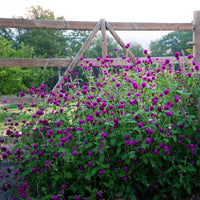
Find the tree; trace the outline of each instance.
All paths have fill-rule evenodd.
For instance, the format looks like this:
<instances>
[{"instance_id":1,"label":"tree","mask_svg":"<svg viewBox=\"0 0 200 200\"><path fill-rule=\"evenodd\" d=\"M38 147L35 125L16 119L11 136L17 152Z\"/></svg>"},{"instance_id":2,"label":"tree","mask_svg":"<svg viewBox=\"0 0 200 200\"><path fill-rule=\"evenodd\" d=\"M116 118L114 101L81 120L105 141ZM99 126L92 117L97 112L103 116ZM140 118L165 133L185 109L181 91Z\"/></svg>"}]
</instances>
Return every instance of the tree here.
<instances>
[{"instance_id":1,"label":"tree","mask_svg":"<svg viewBox=\"0 0 200 200\"><path fill-rule=\"evenodd\" d=\"M43 58L52 57L65 57L66 55L66 38L63 30L56 30L36 29L18 29L18 34L16 38L17 41L19 45L23 42L24 43L34 48L35 56L38 57L45 57ZM49 10L44 10L39 6L34 7L32 6L27 15L27 19L48 20L55 20L55 16L53 12ZM62 20L65 18L61 17L60 17L56 19L57 20Z\"/></svg>"},{"instance_id":2,"label":"tree","mask_svg":"<svg viewBox=\"0 0 200 200\"><path fill-rule=\"evenodd\" d=\"M0 67L0 94L11 94L24 90L28 90L31 85L28 83L36 81L35 77L33 76L34 72L33 68L12 67ZM12 40L8 41L8 40L1 36L0 37L0 58L14 58L21 57L28 58L32 56L33 52L33 48L31 48L22 44L20 49L18 50L17 51L15 47L13 47L13 43L14 43Z\"/></svg>"},{"instance_id":3,"label":"tree","mask_svg":"<svg viewBox=\"0 0 200 200\"><path fill-rule=\"evenodd\" d=\"M149 46L151 54L151 56L155 57L164 56L166 54L167 48L167 47L162 44L161 43L159 39L158 40L152 41L150 42L150 46Z\"/></svg>"},{"instance_id":4,"label":"tree","mask_svg":"<svg viewBox=\"0 0 200 200\"><path fill-rule=\"evenodd\" d=\"M130 48L129 48L131 52L132 52L135 57L140 57L144 56L143 51L143 49L141 45L135 42L131 42L130 44Z\"/></svg>"},{"instance_id":5,"label":"tree","mask_svg":"<svg viewBox=\"0 0 200 200\"><path fill-rule=\"evenodd\" d=\"M173 56L175 52L179 51L183 49L185 51L189 51L187 50L192 48L187 45L188 40L189 41L192 41L192 31L173 31L164 36L159 40L151 42L150 45L150 49L153 54L151 55L154 56Z\"/></svg>"}]
</instances>

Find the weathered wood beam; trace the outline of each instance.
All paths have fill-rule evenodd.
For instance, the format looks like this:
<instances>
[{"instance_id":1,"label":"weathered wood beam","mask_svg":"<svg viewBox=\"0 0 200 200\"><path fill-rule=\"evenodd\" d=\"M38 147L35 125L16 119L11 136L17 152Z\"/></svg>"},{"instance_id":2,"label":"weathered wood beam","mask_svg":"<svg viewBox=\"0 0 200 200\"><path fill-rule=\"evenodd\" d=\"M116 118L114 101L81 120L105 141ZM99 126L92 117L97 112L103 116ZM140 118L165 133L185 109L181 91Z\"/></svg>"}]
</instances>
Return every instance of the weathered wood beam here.
<instances>
[{"instance_id":1,"label":"weathered wood beam","mask_svg":"<svg viewBox=\"0 0 200 200\"><path fill-rule=\"evenodd\" d=\"M200 11L194 11L194 15L193 24L194 28L193 35L193 40L194 44L193 48L194 60L198 63L196 64L200 64Z\"/></svg>"},{"instance_id":2,"label":"weathered wood beam","mask_svg":"<svg viewBox=\"0 0 200 200\"><path fill-rule=\"evenodd\" d=\"M96 24L96 22L86 21L75 21L53 20L34 20L22 19L4 18L0 18L0 27L11 28L15 28L36 29L53 29L74 30L93 30ZM191 23L146 23L124 22L110 22L110 24L113 28L114 30L119 31L131 31L135 30L140 31L170 31L183 30L188 31L193 30L193 24Z\"/></svg>"},{"instance_id":3,"label":"weathered wood beam","mask_svg":"<svg viewBox=\"0 0 200 200\"><path fill-rule=\"evenodd\" d=\"M43 66L50 67L68 67L72 61L72 59L54 58L56 59L48 58L44 59L34 58L30 59L24 58L0 58L0 68L3 67L45 67ZM80 59L76 65L77 66L81 66L81 63L87 64L85 62L86 60L92 63L93 63L94 66L96 66L100 64L95 58L85 58L82 62ZM127 64L125 59L120 58L109 58L111 61L111 59L114 61L109 65L120 65ZM171 62L176 62L176 58L174 57L159 57L160 58L158 59L163 61L167 58L169 58ZM153 62L157 62L156 59L157 57L152 57ZM182 56L181 58L181 62L184 62L185 60ZM147 59L145 58L139 58L142 60Z\"/></svg>"},{"instance_id":4,"label":"weathered wood beam","mask_svg":"<svg viewBox=\"0 0 200 200\"><path fill-rule=\"evenodd\" d=\"M130 31L134 30L137 31L173 31L180 30L189 31L193 30L193 26L192 23L150 23L144 23L126 22L109 22L110 24L113 28L114 29L118 31L123 31L121 30Z\"/></svg>"},{"instance_id":5,"label":"weathered wood beam","mask_svg":"<svg viewBox=\"0 0 200 200\"><path fill-rule=\"evenodd\" d=\"M72 59L67 59L59 58L61 59L55 58L54 59L52 58L41 59L37 58L0 58L0 67L14 67L12 66L21 67L39 67L43 66L52 67L65 67L69 65L72 61Z\"/></svg>"},{"instance_id":6,"label":"weathered wood beam","mask_svg":"<svg viewBox=\"0 0 200 200\"><path fill-rule=\"evenodd\" d=\"M107 42L106 27L105 21L103 18L101 21L101 29L102 43L102 57L105 58L108 53L107 52Z\"/></svg>"}]
</instances>

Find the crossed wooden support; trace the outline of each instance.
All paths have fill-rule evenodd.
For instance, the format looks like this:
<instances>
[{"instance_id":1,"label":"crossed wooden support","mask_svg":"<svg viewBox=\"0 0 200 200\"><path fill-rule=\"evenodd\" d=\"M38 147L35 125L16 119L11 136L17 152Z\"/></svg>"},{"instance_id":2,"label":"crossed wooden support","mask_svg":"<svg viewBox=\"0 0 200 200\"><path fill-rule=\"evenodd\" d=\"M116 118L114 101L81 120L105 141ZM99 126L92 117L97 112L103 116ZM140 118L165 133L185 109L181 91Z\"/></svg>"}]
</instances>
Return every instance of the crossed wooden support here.
<instances>
[{"instance_id":1,"label":"crossed wooden support","mask_svg":"<svg viewBox=\"0 0 200 200\"><path fill-rule=\"evenodd\" d=\"M90 44L97 33L101 28L102 44L102 57L105 58L107 54L107 43L106 34L106 30L109 30L111 34L116 40L125 52L126 52L133 62L137 61L135 57L130 50L126 48L124 43L113 28L108 22L103 19L101 19L96 25L81 48L76 55L64 73L64 74L57 83L53 89L54 93L56 91L57 85L60 85L63 80L64 77L68 76L68 72L69 70L73 70L74 68L78 63Z\"/></svg>"}]
</instances>

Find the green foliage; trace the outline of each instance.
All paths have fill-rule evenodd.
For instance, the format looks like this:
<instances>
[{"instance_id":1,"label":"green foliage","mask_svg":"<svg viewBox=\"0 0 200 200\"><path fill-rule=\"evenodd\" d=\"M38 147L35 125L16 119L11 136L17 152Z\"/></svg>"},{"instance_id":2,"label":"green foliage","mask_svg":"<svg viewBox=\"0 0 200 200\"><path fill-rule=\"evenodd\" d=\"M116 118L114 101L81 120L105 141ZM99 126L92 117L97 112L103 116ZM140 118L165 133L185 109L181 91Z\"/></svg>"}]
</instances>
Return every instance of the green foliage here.
<instances>
[{"instance_id":1,"label":"green foliage","mask_svg":"<svg viewBox=\"0 0 200 200\"><path fill-rule=\"evenodd\" d=\"M192 31L173 31L175 32L171 32L164 36L160 39L156 41L152 41L150 44L150 51L152 52L152 56L173 56L175 52L180 51L181 49L185 51L185 52L189 50L191 47L187 45L187 42L192 41Z\"/></svg>"},{"instance_id":2,"label":"green foliage","mask_svg":"<svg viewBox=\"0 0 200 200\"><path fill-rule=\"evenodd\" d=\"M81 82L80 74L73 75L70 71L70 76L64 78L64 82L58 88L58 93L50 92L47 100L48 104L43 101L47 96L44 85L37 89L32 87L30 93L38 98L29 107L29 112L32 116L32 120L24 123L21 130L17 130L15 119L7 119L8 130L6 132L8 136L16 140L13 152L7 151L3 148L1 149L3 158L8 159L13 166L13 172L21 198L49 200L68 199L114 199L118 198L127 199L182 199L190 196L200 189L199 178L200 180L199 141L200 125L198 121L198 110L197 103L200 96L199 67L190 58L185 66L185 74L181 73L184 66L177 61L178 69L173 73L173 64L167 59L162 63L154 63L156 67L140 60L134 65L127 60L125 65L113 66L108 58L99 61L98 72L98 77L94 79L95 75L91 69L92 64L83 59L82 72L88 79L86 83ZM6 191L9 187L2 182L1 188ZM148 60L152 56L146 55ZM8 108L3 112L10 112ZM22 113L27 113L22 109Z\"/></svg>"}]
</instances>

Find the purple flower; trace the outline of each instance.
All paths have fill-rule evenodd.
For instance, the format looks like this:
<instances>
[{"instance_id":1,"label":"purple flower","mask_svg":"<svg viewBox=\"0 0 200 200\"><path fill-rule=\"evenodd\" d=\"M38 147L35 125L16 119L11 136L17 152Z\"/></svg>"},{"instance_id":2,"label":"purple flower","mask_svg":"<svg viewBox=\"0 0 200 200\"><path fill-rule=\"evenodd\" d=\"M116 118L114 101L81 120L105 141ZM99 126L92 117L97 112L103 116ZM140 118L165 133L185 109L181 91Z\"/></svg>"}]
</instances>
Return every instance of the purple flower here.
<instances>
[{"instance_id":1,"label":"purple flower","mask_svg":"<svg viewBox=\"0 0 200 200\"><path fill-rule=\"evenodd\" d=\"M7 154L6 153L2 153L2 158L5 159L7 158Z\"/></svg>"},{"instance_id":2,"label":"purple flower","mask_svg":"<svg viewBox=\"0 0 200 200\"><path fill-rule=\"evenodd\" d=\"M87 93L87 89L83 89L82 92L82 94L86 95Z\"/></svg>"},{"instance_id":3,"label":"purple flower","mask_svg":"<svg viewBox=\"0 0 200 200\"><path fill-rule=\"evenodd\" d=\"M144 49L143 53L146 54L148 53L148 50L146 49Z\"/></svg>"},{"instance_id":4,"label":"purple flower","mask_svg":"<svg viewBox=\"0 0 200 200\"><path fill-rule=\"evenodd\" d=\"M68 85L68 88L72 88L73 86L70 82Z\"/></svg>"},{"instance_id":5,"label":"purple flower","mask_svg":"<svg viewBox=\"0 0 200 200\"><path fill-rule=\"evenodd\" d=\"M165 105L164 108L164 110L169 110L169 106L167 105Z\"/></svg>"},{"instance_id":6,"label":"purple flower","mask_svg":"<svg viewBox=\"0 0 200 200\"><path fill-rule=\"evenodd\" d=\"M36 148L39 146L37 144L33 144L33 148L37 149Z\"/></svg>"},{"instance_id":7,"label":"purple flower","mask_svg":"<svg viewBox=\"0 0 200 200\"><path fill-rule=\"evenodd\" d=\"M174 56L178 59L180 58L180 53L179 52L175 52Z\"/></svg>"},{"instance_id":8,"label":"purple flower","mask_svg":"<svg viewBox=\"0 0 200 200\"><path fill-rule=\"evenodd\" d=\"M129 179L126 177L127 176L123 177L123 181L127 181Z\"/></svg>"},{"instance_id":9,"label":"purple flower","mask_svg":"<svg viewBox=\"0 0 200 200\"><path fill-rule=\"evenodd\" d=\"M168 111L167 110L166 115L171 117L172 115L173 117L173 113L172 113Z\"/></svg>"},{"instance_id":10,"label":"purple flower","mask_svg":"<svg viewBox=\"0 0 200 200\"><path fill-rule=\"evenodd\" d=\"M127 133L124 137L125 140L129 140L130 137Z\"/></svg>"},{"instance_id":11,"label":"purple flower","mask_svg":"<svg viewBox=\"0 0 200 200\"><path fill-rule=\"evenodd\" d=\"M138 128L143 128L143 126L142 122L140 122L137 124Z\"/></svg>"},{"instance_id":12,"label":"purple flower","mask_svg":"<svg viewBox=\"0 0 200 200\"><path fill-rule=\"evenodd\" d=\"M101 102L101 98L99 97L97 97L97 102Z\"/></svg>"},{"instance_id":13,"label":"purple flower","mask_svg":"<svg viewBox=\"0 0 200 200\"><path fill-rule=\"evenodd\" d=\"M159 153L158 149L154 149L153 153L156 155Z\"/></svg>"},{"instance_id":14,"label":"purple flower","mask_svg":"<svg viewBox=\"0 0 200 200\"><path fill-rule=\"evenodd\" d=\"M75 152L74 150L72 153L73 156L76 156L77 154L76 150Z\"/></svg>"},{"instance_id":15,"label":"purple flower","mask_svg":"<svg viewBox=\"0 0 200 200\"><path fill-rule=\"evenodd\" d=\"M57 121L56 124L57 127L61 126L61 121Z\"/></svg>"},{"instance_id":16,"label":"purple flower","mask_svg":"<svg viewBox=\"0 0 200 200\"><path fill-rule=\"evenodd\" d=\"M101 191L97 191L97 196L100 196L101 195Z\"/></svg>"},{"instance_id":17,"label":"purple flower","mask_svg":"<svg viewBox=\"0 0 200 200\"><path fill-rule=\"evenodd\" d=\"M188 77L192 77L192 73L190 71L188 74Z\"/></svg>"},{"instance_id":18,"label":"purple flower","mask_svg":"<svg viewBox=\"0 0 200 200\"><path fill-rule=\"evenodd\" d=\"M83 119L79 120L79 124L83 124L85 121L86 120L81 120Z\"/></svg>"},{"instance_id":19,"label":"purple flower","mask_svg":"<svg viewBox=\"0 0 200 200\"><path fill-rule=\"evenodd\" d=\"M26 95L24 94L26 93L22 92L20 93L20 97L22 97Z\"/></svg>"},{"instance_id":20,"label":"purple flower","mask_svg":"<svg viewBox=\"0 0 200 200\"><path fill-rule=\"evenodd\" d=\"M180 135L180 139L182 140L186 137L184 135Z\"/></svg>"},{"instance_id":21,"label":"purple flower","mask_svg":"<svg viewBox=\"0 0 200 200\"><path fill-rule=\"evenodd\" d=\"M100 112L98 111L95 112L96 117L99 117L100 116Z\"/></svg>"},{"instance_id":22,"label":"purple flower","mask_svg":"<svg viewBox=\"0 0 200 200\"><path fill-rule=\"evenodd\" d=\"M112 110L113 109L113 105L109 105L109 109Z\"/></svg>"},{"instance_id":23,"label":"purple flower","mask_svg":"<svg viewBox=\"0 0 200 200\"><path fill-rule=\"evenodd\" d=\"M3 110L7 111L7 107L4 107Z\"/></svg>"},{"instance_id":24,"label":"purple flower","mask_svg":"<svg viewBox=\"0 0 200 200\"><path fill-rule=\"evenodd\" d=\"M174 100L175 103L178 103L180 99L179 98L177 95L175 95Z\"/></svg>"},{"instance_id":25,"label":"purple flower","mask_svg":"<svg viewBox=\"0 0 200 200\"><path fill-rule=\"evenodd\" d=\"M99 175L103 175L104 172L101 170L99 171Z\"/></svg>"},{"instance_id":26,"label":"purple flower","mask_svg":"<svg viewBox=\"0 0 200 200\"><path fill-rule=\"evenodd\" d=\"M66 189L66 185L62 185L61 188L62 189Z\"/></svg>"},{"instance_id":27,"label":"purple flower","mask_svg":"<svg viewBox=\"0 0 200 200\"><path fill-rule=\"evenodd\" d=\"M80 196L76 196L75 199L76 200L80 200L82 198Z\"/></svg>"},{"instance_id":28,"label":"purple flower","mask_svg":"<svg viewBox=\"0 0 200 200\"><path fill-rule=\"evenodd\" d=\"M195 70L199 71L200 69L199 65L195 65Z\"/></svg>"},{"instance_id":29,"label":"purple flower","mask_svg":"<svg viewBox=\"0 0 200 200\"><path fill-rule=\"evenodd\" d=\"M152 141L151 140L150 138L146 138L145 143L148 144Z\"/></svg>"},{"instance_id":30,"label":"purple flower","mask_svg":"<svg viewBox=\"0 0 200 200\"><path fill-rule=\"evenodd\" d=\"M169 94L169 89L166 89L163 91L165 95Z\"/></svg>"},{"instance_id":31,"label":"purple flower","mask_svg":"<svg viewBox=\"0 0 200 200\"><path fill-rule=\"evenodd\" d=\"M115 84L117 85L115 86L120 87L120 83L119 82Z\"/></svg>"}]
</instances>

